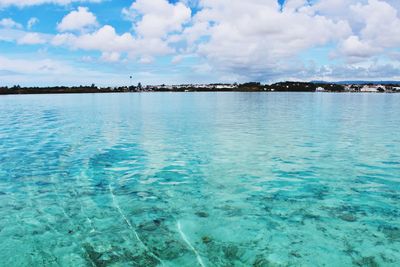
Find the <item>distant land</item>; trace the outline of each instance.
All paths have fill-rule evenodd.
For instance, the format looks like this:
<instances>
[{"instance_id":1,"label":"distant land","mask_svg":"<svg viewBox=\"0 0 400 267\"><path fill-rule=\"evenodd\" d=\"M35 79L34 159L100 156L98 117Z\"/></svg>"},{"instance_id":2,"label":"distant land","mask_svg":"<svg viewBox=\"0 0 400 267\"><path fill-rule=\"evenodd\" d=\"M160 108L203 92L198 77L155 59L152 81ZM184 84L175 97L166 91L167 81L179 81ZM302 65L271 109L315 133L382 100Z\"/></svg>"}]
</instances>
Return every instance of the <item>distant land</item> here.
<instances>
[{"instance_id":1,"label":"distant land","mask_svg":"<svg viewBox=\"0 0 400 267\"><path fill-rule=\"evenodd\" d=\"M115 93L138 92L358 92L381 93L400 93L400 82L396 81L351 81L335 82L313 81L311 82L282 82L270 84L262 84L258 82L254 82L239 84L235 83L231 84L222 83L206 84L157 85L150 85L142 86L140 83L136 86L103 87L99 87L94 84L90 86L78 86L68 87L64 86L50 87L22 87L17 85L10 87L0 87L0 95L27 94L56 94L79 93Z\"/></svg>"},{"instance_id":2,"label":"distant land","mask_svg":"<svg viewBox=\"0 0 400 267\"><path fill-rule=\"evenodd\" d=\"M346 81L329 82L323 81L310 81L313 83L332 83L344 85L352 84L359 85L364 85L369 84L378 85L382 84L383 85L391 85L395 84L396 85L400 85L400 81L374 81L356 80L348 80Z\"/></svg>"}]
</instances>

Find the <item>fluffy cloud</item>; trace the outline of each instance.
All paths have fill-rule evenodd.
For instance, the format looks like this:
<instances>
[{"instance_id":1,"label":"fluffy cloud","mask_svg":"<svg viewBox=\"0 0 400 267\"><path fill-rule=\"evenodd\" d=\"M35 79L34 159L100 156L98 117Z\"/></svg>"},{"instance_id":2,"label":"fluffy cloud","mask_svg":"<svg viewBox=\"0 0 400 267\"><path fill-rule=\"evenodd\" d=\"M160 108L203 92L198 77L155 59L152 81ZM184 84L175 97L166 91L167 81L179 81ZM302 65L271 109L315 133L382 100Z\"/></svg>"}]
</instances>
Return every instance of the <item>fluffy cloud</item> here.
<instances>
[{"instance_id":1,"label":"fluffy cloud","mask_svg":"<svg viewBox=\"0 0 400 267\"><path fill-rule=\"evenodd\" d=\"M32 29L33 26L39 22L39 19L35 17L33 17L29 19L27 23L27 29L30 29L28 30Z\"/></svg>"},{"instance_id":2,"label":"fluffy cloud","mask_svg":"<svg viewBox=\"0 0 400 267\"><path fill-rule=\"evenodd\" d=\"M307 80L313 79L316 80L324 79L325 80L351 80L355 79L374 80L378 79L381 80L400 80L400 67L393 64L381 64L374 62L369 64L365 64L364 66L348 64L344 65L336 65L324 66L317 68L312 68L308 69L304 78Z\"/></svg>"},{"instance_id":3,"label":"fluffy cloud","mask_svg":"<svg viewBox=\"0 0 400 267\"><path fill-rule=\"evenodd\" d=\"M42 44L46 43L46 40L40 34L36 33L28 33L26 34L17 40L17 43L21 45L31 45Z\"/></svg>"},{"instance_id":4,"label":"fluffy cloud","mask_svg":"<svg viewBox=\"0 0 400 267\"><path fill-rule=\"evenodd\" d=\"M361 39L380 47L392 47L400 45L400 18L397 11L394 7L383 1L373 0L369 0L367 5L358 4L351 7L352 10L355 16L358 20L360 24L364 25L359 34Z\"/></svg>"},{"instance_id":5,"label":"fluffy cloud","mask_svg":"<svg viewBox=\"0 0 400 267\"><path fill-rule=\"evenodd\" d=\"M138 0L133 3L129 9L124 9L122 14L134 21L135 25L134 30L141 36L147 38L161 38L172 32L180 32L184 23L188 22L191 17L191 9L181 3L172 4L165 0L154 0L150 1L144 0Z\"/></svg>"},{"instance_id":6,"label":"fluffy cloud","mask_svg":"<svg viewBox=\"0 0 400 267\"><path fill-rule=\"evenodd\" d=\"M96 16L94 14L90 12L88 8L84 7L77 7L79 8L75 11L71 12L63 18L61 22L57 25L57 29L62 32L69 31L83 30L87 29L91 27L96 27L98 24Z\"/></svg>"},{"instance_id":7,"label":"fluffy cloud","mask_svg":"<svg viewBox=\"0 0 400 267\"><path fill-rule=\"evenodd\" d=\"M69 85L78 85L80 84L89 85L93 83L105 85L115 84L116 85L125 85L124 80L125 74L113 73L97 70L93 70L93 68L87 68L77 65L71 64L71 62L56 60L46 57L41 59L35 58L23 58L13 55L0 55L0 77L2 82L1 86L7 85L10 86L17 84L26 86Z\"/></svg>"},{"instance_id":8,"label":"fluffy cloud","mask_svg":"<svg viewBox=\"0 0 400 267\"><path fill-rule=\"evenodd\" d=\"M304 77L311 74L309 67L301 56L305 51L312 51L318 48L329 48L327 56L334 56L334 60L338 60L345 64L370 63L387 54L392 55L391 49L397 49L400 45L400 5L398 1L392 0L326 0L322 1L286 0L282 7L274 0L229 1L225 0L199 0L199 10L192 20L191 26L185 28L182 35L171 36L177 41L186 40L187 44L186 53L195 54L203 58L205 63L212 72L218 71L222 75L241 78L266 80L293 77ZM355 65L354 69L362 70ZM313 68L318 67L313 63Z\"/></svg>"},{"instance_id":9,"label":"fluffy cloud","mask_svg":"<svg viewBox=\"0 0 400 267\"><path fill-rule=\"evenodd\" d=\"M76 49L99 51L103 52L102 59L117 59L117 54L127 53L133 57L141 55L142 56L154 56L167 54L173 51L168 47L166 43L159 39L149 39L145 40L140 38L135 38L131 33L125 33L119 36L111 25L107 25L94 32L80 35L76 35L69 33L59 34L54 37L51 44L58 46L65 46Z\"/></svg>"},{"instance_id":10,"label":"fluffy cloud","mask_svg":"<svg viewBox=\"0 0 400 267\"><path fill-rule=\"evenodd\" d=\"M264 76L291 68L298 69L290 63L296 61L294 57L303 51L318 46L322 46L346 38L351 34L351 30L346 21L340 20L335 21L326 17L312 14L301 8L306 6L306 1L288 0L283 11L277 1L270 0L229 1L223 0L202 0L200 3L201 9L194 18L193 26L185 31L188 35L192 44L198 33L197 40L205 40L198 43L197 48L191 49L206 59L209 64L216 68L227 72L246 73L252 77Z\"/></svg>"},{"instance_id":11,"label":"fluffy cloud","mask_svg":"<svg viewBox=\"0 0 400 267\"><path fill-rule=\"evenodd\" d=\"M0 55L0 71L11 73L20 74L62 74L73 70L71 68L67 67L63 63L50 59L34 60L30 60L15 58L10 58Z\"/></svg>"},{"instance_id":12,"label":"fluffy cloud","mask_svg":"<svg viewBox=\"0 0 400 267\"><path fill-rule=\"evenodd\" d=\"M364 60L383 54L387 48L394 48L400 46L400 19L399 15L400 9L400 2L396 0L327 0L320 1L306 8L307 12L314 15L318 14L336 20L345 20L350 25L353 35L343 39L338 47L338 54L344 56L349 62Z\"/></svg>"},{"instance_id":13,"label":"fluffy cloud","mask_svg":"<svg viewBox=\"0 0 400 267\"><path fill-rule=\"evenodd\" d=\"M96 16L86 8L80 7L64 17L57 26L59 33L51 37L36 33L28 33L21 30L22 26L10 19L0 20L0 40L12 41L22 44L37 44L46 43L51 39L50 44L76 50L97 51L101 57L95 62L129 62L130 58L145 64L157 63L157 56L170 55L175 68L178 69L189 62L196 62L197 66L191 65L193 72L206 76L206 73L221 77L227 81L259 80L266 81L291 78L296 79L344 77L348 74L362 77L366 72L373 77L384 74L382 69L393 75L398 69L398 56L400 44L400 1L393 0L286 0L283 6L276 0L188 0L175 1L159 0L137 0L122 10L123 17L132 22L132 28L127 32L121 32L117 25L99 25ZM75 0L24 0L20 1L0 0L0 6L5 3L21 6L44 3L69 4ZM28 29L36 22L26 24Z\"/></svg>"},{"instance_id":14,"label":"fluffy cloud","mask_svg":"<svg viewBox=\"0 0 400 267\"><path fill-rule=\"evenodd\" d=\"M123 53L138 59L142 63L151 63L158 55L174 54L173 63L177 64L188 55L203 59L208 71L239 79L273 79L277 77L300 77L311 73L308 66L299 57L300 53L319 47L332 46L331 54L351 64L367 61L372 57L384 53L385 49L399 45L400 28L397 10L392 3L381 0L333 0L319 1L313 4L306 0L288 0L281 7L276 0L252 0L244 1L212 0L186 1L186 4L197 5L197 13L192 18L191 11L183 2L172 4L165 0L136 0L130 7L123 10L123 15L133 22L133 30L136 34L126 33L119 35L112 26L107 25L94 32L79 35L69 34L59 34L53 39L53 44L69 46L73 49L96 50L102 53L101 59L110 63L123 59ZM178 49L172 47L179 42Z\"/></svg>"},{"instance_id":15,"label":"fluffy cloud","mask_svg":"<svg viewBox=\"0 0 400 267\"><path fill-rule=\"evenodd\" d=\"M48 42L49 40L53 38L53 36L52 35L35 32L27 32L23 30L15 29L1 29L0 27L0 41L11 42L16 42L16 43L21 45L40 44L44 44Z\"/></svg>"},{"instance_id":16,"label":"fluffy cloud","mask_svg":"<svg viewBox=\"0 0 400 267\"><path fill-rule=\"evenodd\" d=\"M129 8L123 10L123 14L133 22L133 27L135 34L129 33L118 34L113 26L106 25L91 33L74 34L70 33L63 33L56 35L53 39L52 44L59 46L61 45L76 49L99 51L102 53L101 59L104 61L113 62L120 60L123 54L127 55L131 58L138 58L140 63L150 63L157 56L174 53L174 49L170 46L169 35L179 33L183 30L183 25L191 19L191 10L182 3L171 4L166 0L156 0L152 1L138 0L132 4ZM58 27L60 31L81 29L97 23L94 15L89 13L87 9L80 8L65 17Z\"/></svg>"},{"instance_id":17,"label":"fluffy cloud","mask_svg":"<svg viewBox=\"0 0 400 267\"><path fill-rule=\"evenodd\" d=\"M18 29L22 29L23 28L22 25L14 21L13 19L9 18L4 18L0 20L0 27L11 29L14 28Z\"/></svg>"},{"instance_id":18,"label":"fluffy cloud","mask_svg":"<svg viewBox=\"0 0 400 267\"><path fill-rule=\"evenodd\" d=\"M110 62L118 62L120 60L121 54L117 52L103 52L101 58L103 61Z\"/></svg>"},{"instance_id":19,"label":"fluffy cloud","mask_svg":"<svg viewBox=\"0 0 400 267\"><path fill-rule=\"evenodd\" d=\"M357 58L359 59L368 58L373 54L379 52L380 50L379 48L375 47L361 41L360 40L358 36L350 36L350 37L343 41L340 47L342 53L351 59L355 59L357 62Z\"/></svg>"},{"instance_id":20,"label":"fluffy cloud","mask_svg":"<svg viewBox=\"0 0 400 267\"><path fill-rule=\"evenodd\" d=\"M50 4L65 5L70 4L76 2L89 2L98 3L102 1L103 0L0 0L0 7L16 6L20 7L33 6L35 5Z\"/></svg>"},{"instance_id":21,"label":"fluffy cloud","mask_svg":"<svg viewBox=\"0 0 400 267\"><path fill-rule=\"evenodd\" d=\"M73 49L96 50L106 52L125 52L130 50L133 48L134 38L130 33L126 33L122 35L118 35L115 30L112 26L107 25L92 33L88 33L80 35L76 35L69 33L59 34L54 37L52 41L53 44L58 46L63 45L70 47Z\"/></svg>"}]
</instances>

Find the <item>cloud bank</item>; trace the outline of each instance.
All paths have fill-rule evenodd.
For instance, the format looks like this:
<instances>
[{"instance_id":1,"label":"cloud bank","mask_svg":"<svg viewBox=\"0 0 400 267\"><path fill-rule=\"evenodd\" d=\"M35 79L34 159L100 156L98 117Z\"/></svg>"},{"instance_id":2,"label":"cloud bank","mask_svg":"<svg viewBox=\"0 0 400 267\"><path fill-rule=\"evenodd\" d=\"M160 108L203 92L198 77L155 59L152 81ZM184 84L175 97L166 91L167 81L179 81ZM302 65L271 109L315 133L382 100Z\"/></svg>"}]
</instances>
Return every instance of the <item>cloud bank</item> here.
<instances>
[{"instance_id":1,"label":"cloud bank","mask_svg":"<svg viewBox=\"0 0 400 267\"><path fill-rule=\"evenodd\" d=\"M126 65L133 64L156 66L162 58L169 57L171 69L179 70L180 65L186 64L186 77L203 77L207 76L224 81L241 81L248 80L271 81L283 79L326 79L330 80L366 78L399 79L400 37L400 2L396 0L322 0L318 1L296 0L286 0L282 5L275 0L197 0L172 2L165 0L136 0L121 9L119 15L121 23L130 23L130 30L121 30L118 24L110 23L108 17L99 17L83 3L98 2L100 6L102 1L46 0L24 0L20 1L0 0L0 6L15 5L21 7L50 3L54 4L65 5L77 2L79 6L65 14L54 27L57 31L52 34L30 31L42 18L32 18L28 23L25 31L22 23L12 18L4 18L0 20L3 35L0 40L13 41L20 45L46 45L50 47L76 52L98 53L97 63ZM8 34L4 34L7 28Z\"/></svg>"}]
</instances>

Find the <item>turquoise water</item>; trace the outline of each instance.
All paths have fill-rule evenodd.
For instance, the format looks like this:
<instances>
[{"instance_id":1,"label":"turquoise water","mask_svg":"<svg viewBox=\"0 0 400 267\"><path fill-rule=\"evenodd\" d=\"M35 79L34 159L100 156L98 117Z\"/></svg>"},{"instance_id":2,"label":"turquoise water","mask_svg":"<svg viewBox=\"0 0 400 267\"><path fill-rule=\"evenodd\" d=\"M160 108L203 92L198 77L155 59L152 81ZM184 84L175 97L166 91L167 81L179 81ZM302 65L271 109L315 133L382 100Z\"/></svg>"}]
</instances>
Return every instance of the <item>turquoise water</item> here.
<instances>
[{"instance_id":1,"label":"turquoise water","mask_svg":"<svg viewBox=\"0 0 400 267\"><path fill-rule=\"evenodd\" d=\"M247 93L151 93L137 94L0 96L0 266L294 266L400 266L400 95L376 94Z\"/></svg>"}]
</instances>

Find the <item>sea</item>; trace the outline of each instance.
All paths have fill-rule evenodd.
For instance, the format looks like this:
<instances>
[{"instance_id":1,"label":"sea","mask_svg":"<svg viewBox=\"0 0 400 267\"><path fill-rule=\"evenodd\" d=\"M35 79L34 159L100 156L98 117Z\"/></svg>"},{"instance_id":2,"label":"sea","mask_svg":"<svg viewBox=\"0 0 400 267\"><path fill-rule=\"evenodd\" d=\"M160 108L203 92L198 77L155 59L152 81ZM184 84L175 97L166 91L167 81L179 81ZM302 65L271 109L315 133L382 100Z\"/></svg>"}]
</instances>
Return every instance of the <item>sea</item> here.
<instances>
[{"instance_id":1,"label":"sea","mask_svg":"<svg viewBox=\"0 0 400 267\"><path fill-rule=\"evenodd\" d=\"M240 93L146 93L27 95L0 96L0 266L236 266L264 267L279 266L400 266L400 94L302 93Z\"/></svg>"}]
</instances>

